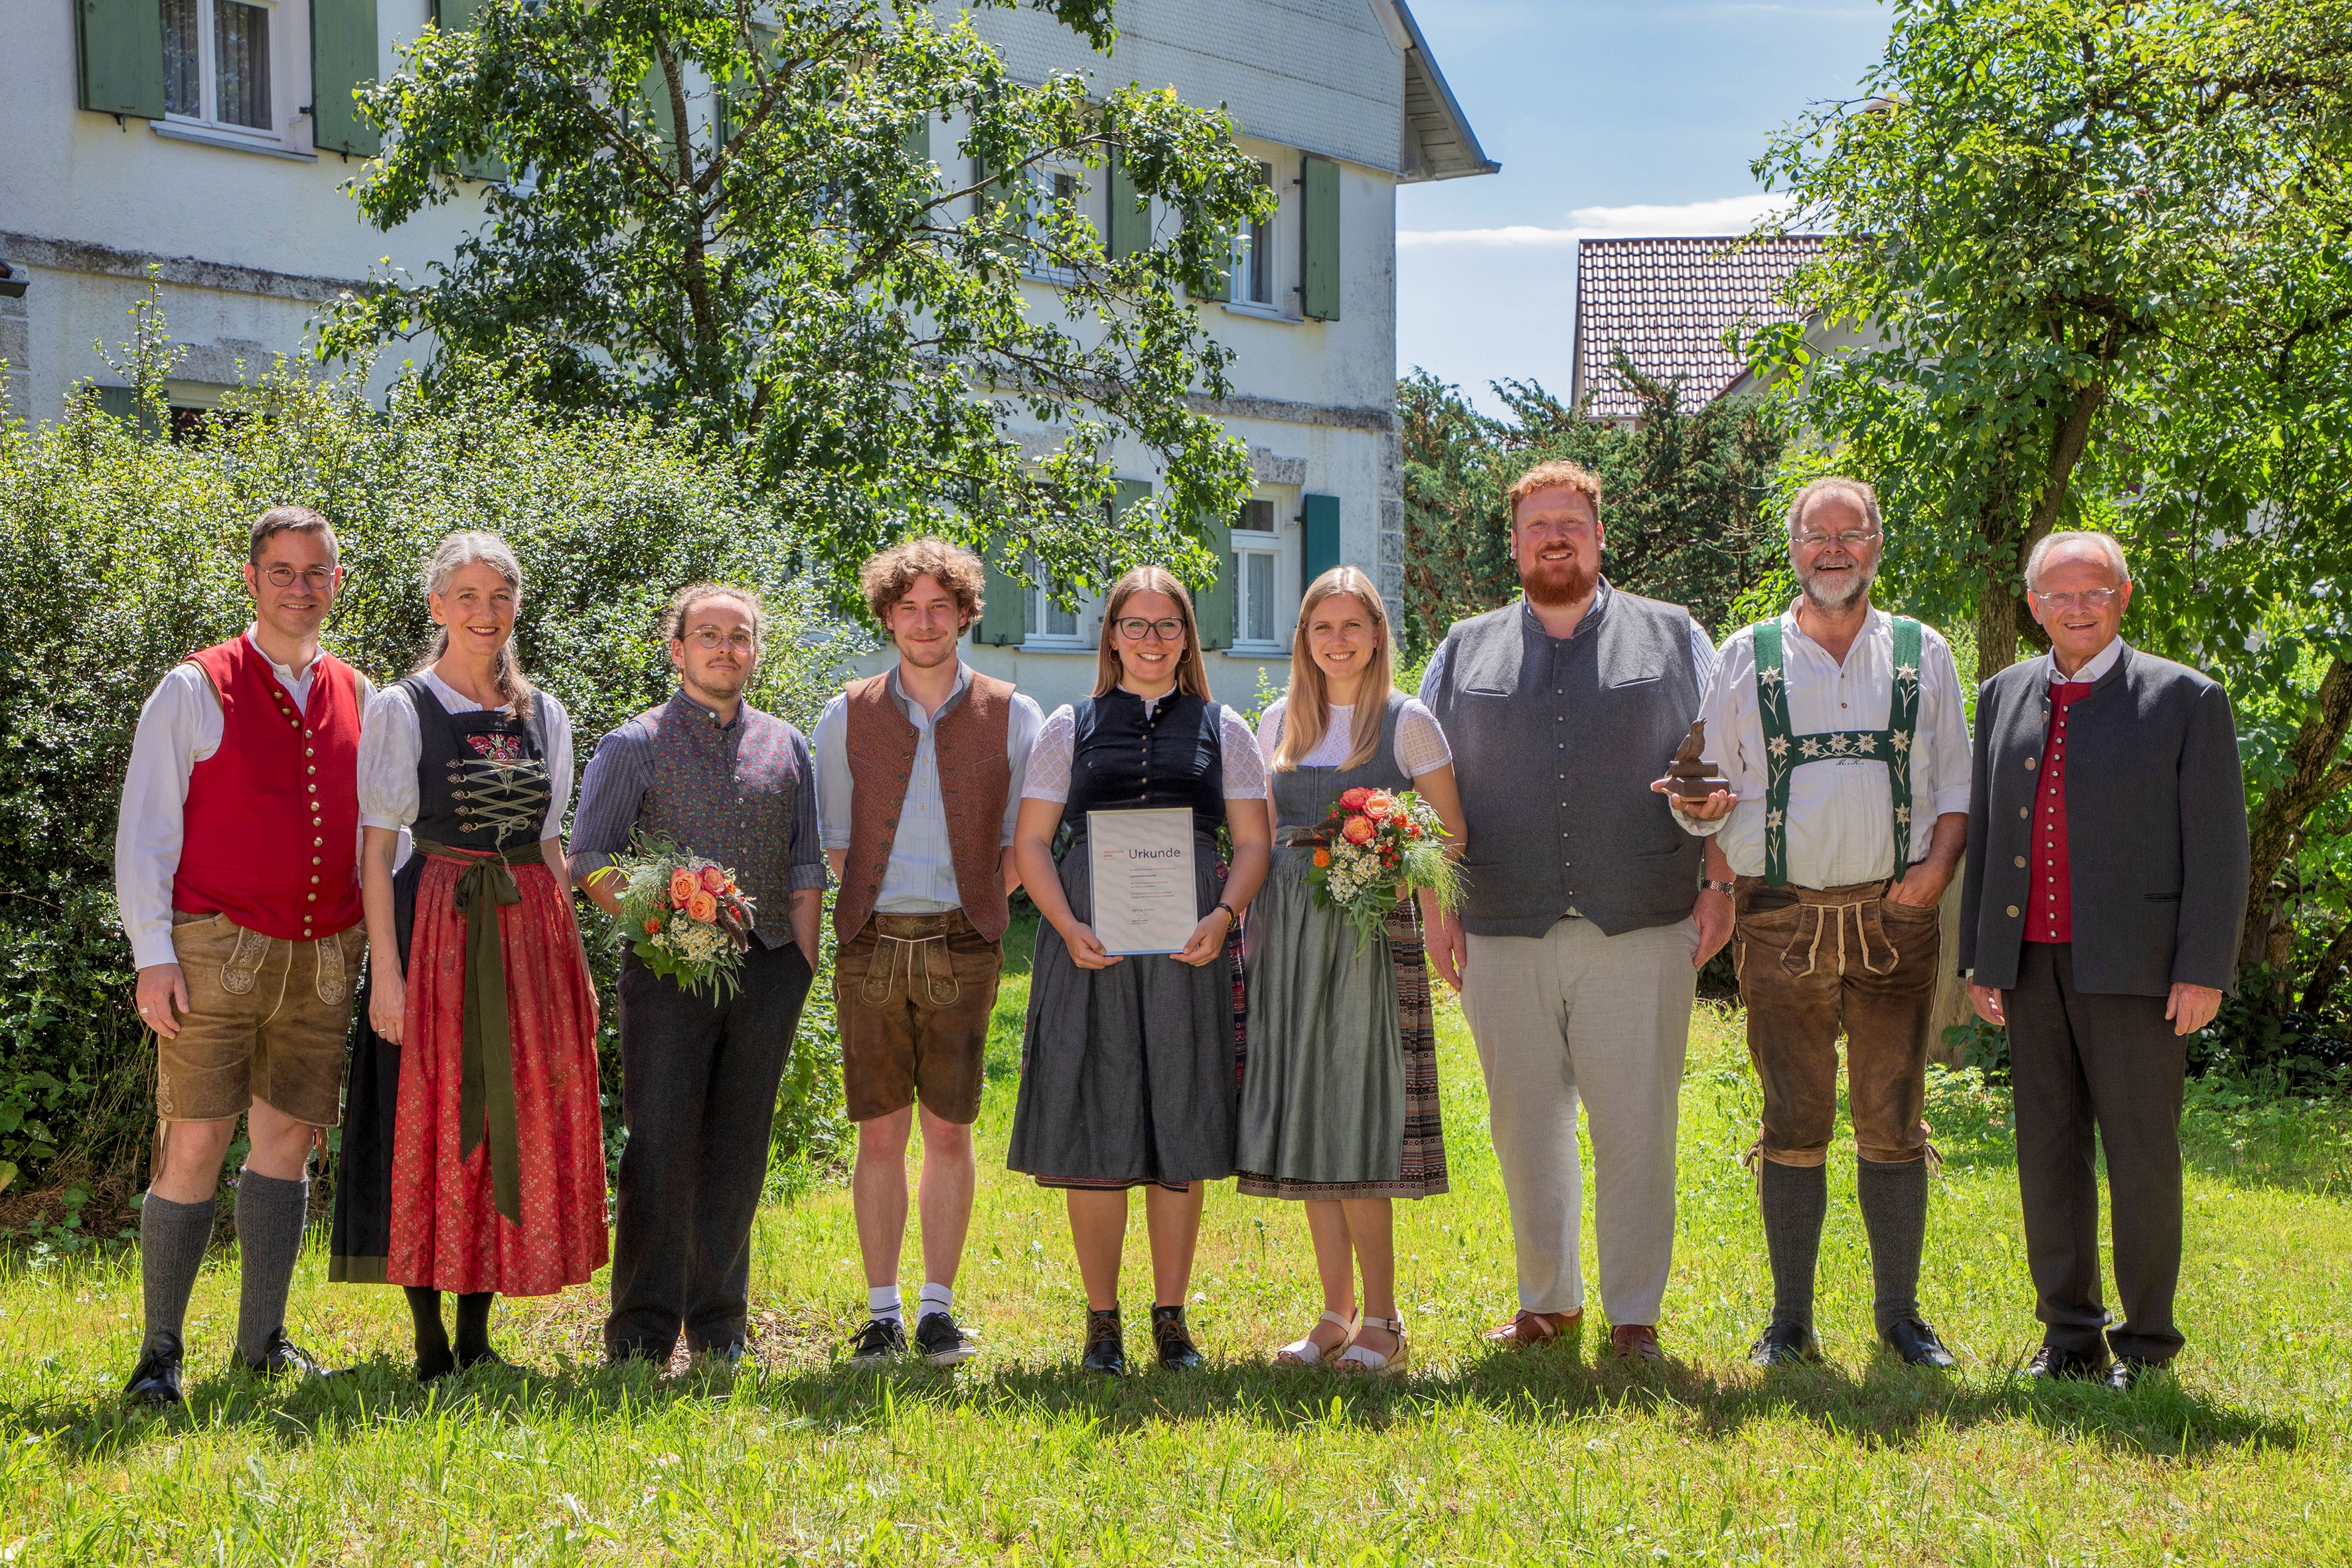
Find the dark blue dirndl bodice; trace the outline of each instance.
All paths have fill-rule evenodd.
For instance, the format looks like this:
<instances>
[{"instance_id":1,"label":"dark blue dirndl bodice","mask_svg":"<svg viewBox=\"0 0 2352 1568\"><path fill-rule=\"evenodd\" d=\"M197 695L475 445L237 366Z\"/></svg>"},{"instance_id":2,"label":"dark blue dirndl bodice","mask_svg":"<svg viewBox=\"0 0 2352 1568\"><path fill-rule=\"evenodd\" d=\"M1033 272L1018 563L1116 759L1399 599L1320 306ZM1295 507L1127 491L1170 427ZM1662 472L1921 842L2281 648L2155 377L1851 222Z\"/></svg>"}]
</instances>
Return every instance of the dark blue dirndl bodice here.
<instances>
[{"instance_id":1,"label":"dark blue dirndl bodice","mask_svg":"<svg viewBox=\"0 0 2352 1568\"><path fill-rule=\"evenodd\" d=\"M1225 821L1220 705L1179 690L1159 700L1147 715L1144 700L1116 687L1110 693L1073 704L1075 723L1071 778L1063 820L1080 837L1087 833L1087 813L1097 809L1190 807L1196 834L1210 835Z\"/></svg>"}]
</instances>

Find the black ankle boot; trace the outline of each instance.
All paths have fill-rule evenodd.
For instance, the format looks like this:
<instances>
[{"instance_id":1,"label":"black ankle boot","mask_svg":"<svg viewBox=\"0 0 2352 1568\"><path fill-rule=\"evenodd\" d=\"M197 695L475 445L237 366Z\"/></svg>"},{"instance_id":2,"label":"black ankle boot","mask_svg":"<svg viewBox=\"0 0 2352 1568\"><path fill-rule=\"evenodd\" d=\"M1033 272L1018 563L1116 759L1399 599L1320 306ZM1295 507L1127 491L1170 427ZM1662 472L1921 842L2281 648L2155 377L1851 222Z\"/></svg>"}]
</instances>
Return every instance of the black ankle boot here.
<instances>
[{"instance_id":1,"label":"black ankle boot","mask_svg":"<svg viewBox=\"0 0 2352 1568\"><path fill-rule=\"evenodd\" d=\"M1183 1305L1154 1305L1151 1310L1151 1323L1160 1365L1164 1370L1192 1370L1205 1363L1192 1340L1185 1322Z\"/></svg>"},{"instance_id":2,"label":"black ankle boot","mask_svg":"<svg viewBox=\"0 0 2352 1568\"><path fill-rule=\"evenodd\" d=\"M1124 1352L1120 1311L1116 1306L1107 1310L1089 1310L1085 1353L1080 1364L1083 1370L1111 1375L1123 1375L1129 1370Z\"/></svg>"}]
</instances>

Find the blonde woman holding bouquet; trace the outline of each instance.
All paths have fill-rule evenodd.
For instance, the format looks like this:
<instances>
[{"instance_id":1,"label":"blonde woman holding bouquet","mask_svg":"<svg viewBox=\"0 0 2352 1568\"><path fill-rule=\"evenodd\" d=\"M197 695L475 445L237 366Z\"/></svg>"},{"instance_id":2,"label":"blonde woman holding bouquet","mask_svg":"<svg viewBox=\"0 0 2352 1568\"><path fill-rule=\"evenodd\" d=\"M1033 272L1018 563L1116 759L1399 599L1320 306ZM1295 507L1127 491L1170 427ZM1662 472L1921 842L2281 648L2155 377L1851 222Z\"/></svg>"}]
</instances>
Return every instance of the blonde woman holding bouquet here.
<instances>
[{"instance_id":1,"label":"blonde woman holding bouquet","mask_svg":"<svg viewBox=\"0 0 2352 1568\"><path fill-rule=\"evenodd\" d=\"M1394 1374L1408 1368L1411 1350L1396 1303L1391 1201L1447 1191L1427 968L1413 901L1401 899L1370 942L1346 914L1319 902L1314 884L1320 831L1340 796L1360 788L1384 809L1398 793L1416 791L1442 821L1450 850L1464 832L1450 751L1437 721L1418 700L1393 689L1390 625L1374 584L1358 568L1341 566L1321 574L1305 595L1294 637L1290 690L1264 712L1258 740L1267 759L1275 846L1272 869L1251 918L1247 1049L1239 1116L1237 1159L1242 1193L1304 1202L1326 1309L1307 1335L1277 1350L1276 1363ZM1433 890L1419 896L1432 921L1438 912Z\"/></svg>"},{"instance_id":2,"label":"blonde woman holding bouquet","mask_svg":"<svg viewBox=\"0 0 2352 1568\"><path fill-rule=\"evenodd\" d=\"M543 1295L588 1280L605 1261L604 1163L596 1056L598 1004L573 913L561 833L573 773L572 726L561 705L525 677L512 642L524 580L513 551L488 532L458 532L442 541L423 574L436 637L425 664L368 705L359 745L357 792L363 837L360 875L371 950L362 1026L353 1044L330 1267L331 1279L404 1286L415 1320L416 1375L426 1381L478 1364L502 1364L487 1338L494 1295ZM455 1347L441 1319L440 1292L457 1296ZM414 847L394 869L403 828Z\"/></svg>"}]
</instances>

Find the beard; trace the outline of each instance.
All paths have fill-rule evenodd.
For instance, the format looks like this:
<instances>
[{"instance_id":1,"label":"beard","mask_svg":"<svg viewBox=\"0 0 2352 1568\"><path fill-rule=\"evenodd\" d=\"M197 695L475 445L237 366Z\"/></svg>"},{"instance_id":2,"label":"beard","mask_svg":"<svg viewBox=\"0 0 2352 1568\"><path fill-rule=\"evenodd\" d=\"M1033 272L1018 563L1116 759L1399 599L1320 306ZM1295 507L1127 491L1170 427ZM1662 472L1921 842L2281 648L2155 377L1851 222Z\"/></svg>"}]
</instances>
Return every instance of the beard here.
<instances>
[{"instance_id":1,"label":"beard","mask_svg":"<svg viewBox=\"0 0 2352 1568\"><path fill-rule=\"evenodd\" d=\"M751 671L748 668L740 668L732 672L708 670L685 672L683 681L697 696L712 702L730 701L740 697L748 683Z\"/></svg>"},{"instance_id":2,"label":"beard","mask_svg":"<svg viewBox=\"0 0 2352 1568\"><path fill-rule=\"evenodd\" d=\"M1851 572L1840 574L1832 581L1823 582L1822 571L1817 567L1811 573L1798 573L1801 589L1806 598L1818 607L1826 610L1844 610L1868 594L1874 581L1876 566L1873 565L1857 565Z\"/></svg>"},{"instance_id":3,"label":"beard","mask_svg":"<svg viewBox=\"0 0 2352 1568\"><path fill-rule=\"evenodd\" d=\"M1523 591L1529 603L1549 608L1557 608L1578 604L1591 595L1595 586L1595 575L1586 571L1581 562L1572 554L1558 562L1537 561L1531 568L1522 566L1520 574Z\"/></svg>"}]
</instances>

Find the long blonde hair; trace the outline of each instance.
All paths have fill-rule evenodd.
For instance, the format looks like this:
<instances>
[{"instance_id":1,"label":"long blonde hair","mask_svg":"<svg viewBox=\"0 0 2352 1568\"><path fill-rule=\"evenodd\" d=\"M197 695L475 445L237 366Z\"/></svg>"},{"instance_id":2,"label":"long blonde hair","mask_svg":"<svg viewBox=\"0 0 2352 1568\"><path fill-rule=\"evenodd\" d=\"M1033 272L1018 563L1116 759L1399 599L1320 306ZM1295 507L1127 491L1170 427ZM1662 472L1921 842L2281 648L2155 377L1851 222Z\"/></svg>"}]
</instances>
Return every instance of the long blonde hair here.
<instances>
[{"instance_id":1,"label":"long blonde hair","mask_svg":"<svg viewBox=\"0 0 2352 1568\"><path fill-rule=\"evenodd\" d=\"M1167 595L1178 605L1184 630L1185 646L1176 673L1176 688L1207 701L1212 699L1192 597L1182 582L1162 566L1144 565L1130 569L1115 583L1107 599L1099 635L1097 677L1093 695L1099 699L1116 689L1123 668L1114 645L1115 626L1127 600L1139 592L1155 592Z\"/></svg>"},{"instance_id":2,"label":"long blonde hair","mask_svg":"<svg viewBox=\"0 0 2352 1568\"><path fill-rule=\"evenodd\" d=\"M427 595L444 594L454 574L468 565L484 564L499 574L514 592L518 615L522 602L524 584L522 569L511 548L497 535L475 530L447 535L437 546L420 575ZM494 674L498 689L519 719L528 720L531 714L533 686L522 669L512 635L500 651ZM446 626L437 626L428 651L417 668L418 673L436 665L446 651L449 638Z\"/></svg>"},{"instance_id":3,"label":"long blonde hair","mask_svg":"<svg viewBox=\"0 0 2352 1568\"><path fill-rule=\"evenodd\" d=\"M1325 572L1307 588L1302 602L1293 638L1290 683L1285 703L1282 734L1269 765L1278 772L1294 769L1323 742L1330 719L1327 678L1312 656L1307 629L1320 602L1341 594L1357 598L1373 625L1374 647L1352 707L1351 747L1341 767L1360 767L1377 752L1388 699L1393 689L1394 653L1385 607L1370 576L1355 566L1340 565Z\"/></svg>"}]
</instances>

